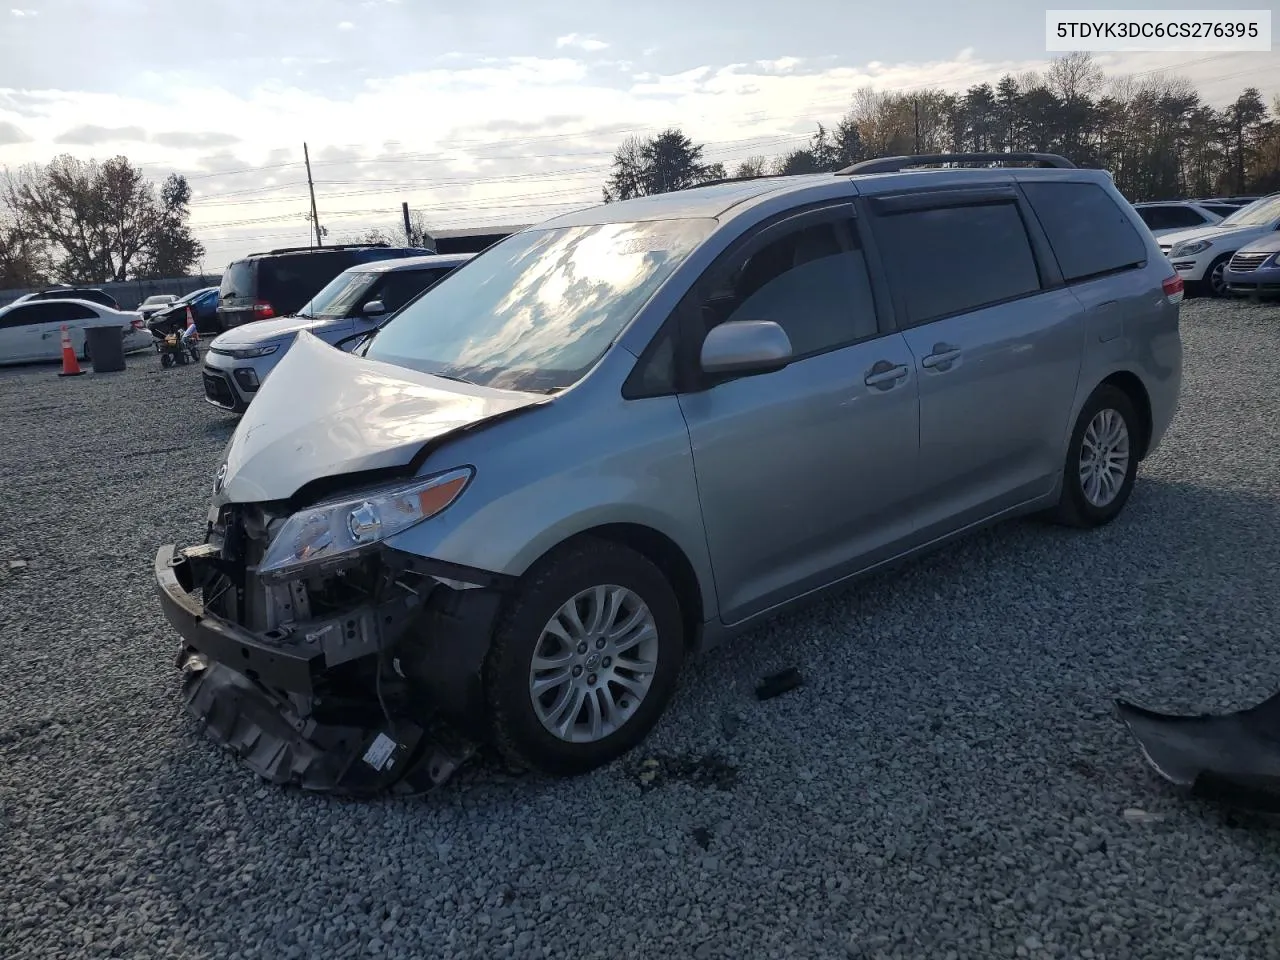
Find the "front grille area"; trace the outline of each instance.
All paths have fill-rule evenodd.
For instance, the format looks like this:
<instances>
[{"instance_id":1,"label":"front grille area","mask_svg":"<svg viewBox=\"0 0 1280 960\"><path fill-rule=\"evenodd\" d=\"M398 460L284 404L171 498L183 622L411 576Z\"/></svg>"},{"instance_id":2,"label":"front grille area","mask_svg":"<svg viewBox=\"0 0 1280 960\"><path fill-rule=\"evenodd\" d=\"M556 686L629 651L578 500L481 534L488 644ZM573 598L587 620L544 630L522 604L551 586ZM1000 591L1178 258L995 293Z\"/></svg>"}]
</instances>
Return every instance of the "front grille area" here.
<instances>
[{"instance_id":1,"label":"front grille area","mask_svg":"<svg viewBox=\"0 0 1280 960\"><path fill-rule=\"evenodd\" d=\"M1229 264L1230 269L1234 271L1246 272L1258 269L1272 254L1265 253L1236 253L1232 258Z\"/></svg>"},{"instance_id":2,"label":"front grille area","mask_svg":"<svg viewBox=\"0 0 1280 960\"><path fill-rule=\"evenodd\" d=\"M224 377L204 371L203 376L204 391L208 400L217 405L229 409L233 409L235 405L235 399L229 384Z\"/></svg>"}]
</instances>

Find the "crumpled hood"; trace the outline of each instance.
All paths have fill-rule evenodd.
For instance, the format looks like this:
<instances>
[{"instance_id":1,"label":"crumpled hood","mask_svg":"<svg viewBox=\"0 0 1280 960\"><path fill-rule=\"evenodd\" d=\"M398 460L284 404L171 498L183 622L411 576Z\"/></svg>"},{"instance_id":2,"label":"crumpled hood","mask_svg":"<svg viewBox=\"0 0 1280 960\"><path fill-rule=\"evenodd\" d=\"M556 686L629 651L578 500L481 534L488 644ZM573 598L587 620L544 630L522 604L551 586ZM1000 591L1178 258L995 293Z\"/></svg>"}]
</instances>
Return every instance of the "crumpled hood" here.
<instances>
[{"instance_id":1,"label":"crumpled hood","mask_svg":"<svg viewBox=\"0 0 1280 960\"><path fill-rule=\"evenodd\" d=\"M428 441L505 413L548 400L548 396L493 389L449 381L400 366L360 358L334 348L304 331L269 377L237 427L225 452L225 472L216 502L256 502L288 499L310 481L356 472L407 465Z\"/></svg>"},{"instance_id":2,"label":"crumpled hood","mask_svg":"<svg viewBox=\"0 0 1280 960\"><path fill-rule=\"evenodd\" d=\"M317 319L299 316L290 316L251 322L235 327L216 337L211 346L240 349L244 347L255 346L275 338L295 334L299 331L335 323L334 318Z\"/></svg>"},{"instance_id":3,"label":"crumpled hood","mask_svg":"<svg viewBox=\"0 0 1280 960\"><path fill-rule=\"evenodd\" d=\"M1235 238L1241 236L1248 236L1266 232L1266 228L1257 226L1224 226L1220 224L1212 226L1199 227L1162 235L1159 239L1159 243L1163 245L1169 244L1176 245L1185 241L1208 240L1213 241L1228 237Z\"/></svg>"}]
</instances>

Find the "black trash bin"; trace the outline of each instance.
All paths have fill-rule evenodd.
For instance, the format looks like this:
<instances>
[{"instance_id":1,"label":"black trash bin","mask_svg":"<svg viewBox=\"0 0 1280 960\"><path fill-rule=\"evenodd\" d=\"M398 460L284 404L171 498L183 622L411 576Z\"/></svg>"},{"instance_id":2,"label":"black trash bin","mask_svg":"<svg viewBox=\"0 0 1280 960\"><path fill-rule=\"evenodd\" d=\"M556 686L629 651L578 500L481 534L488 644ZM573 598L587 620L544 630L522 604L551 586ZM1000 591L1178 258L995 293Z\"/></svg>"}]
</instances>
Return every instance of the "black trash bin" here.
<instances>
[{"instance_id":1,"label":"black trash bin","mask_svg":"<svg viewBox=\"0 0 1280 960\"><path fill-rule=\"evenodd\" d=\"M86 346L94 373L116 372L126 370L123 340L123 329L118 325L104 325L85 328Z\"/></svg>"}]
</instances>

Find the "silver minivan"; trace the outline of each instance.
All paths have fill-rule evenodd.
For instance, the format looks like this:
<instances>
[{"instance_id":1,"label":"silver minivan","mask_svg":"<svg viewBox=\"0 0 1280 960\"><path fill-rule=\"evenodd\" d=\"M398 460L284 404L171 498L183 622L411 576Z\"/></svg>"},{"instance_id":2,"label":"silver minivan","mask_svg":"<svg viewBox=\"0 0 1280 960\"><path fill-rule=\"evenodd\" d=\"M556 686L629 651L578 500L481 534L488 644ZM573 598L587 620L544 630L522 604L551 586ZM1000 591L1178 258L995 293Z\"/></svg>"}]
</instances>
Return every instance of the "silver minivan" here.
<instances>
[{"instance_id":1,"label":"silver minivan","mask_svg":"<svg viewBox=\"0 0 1280 960\"><path fill-rule=\"evenodd\" d=\"M346 793L425 789L444 780L479 744L494 745L512 764L554 774L578 774L614 760L646 736L670 699L686 657L863 574L1000 519L1038 512L1085 529L1113 521L1130 496L1139 462L1159 445L1177 406L1183 358L1178 323L1183 283L1107 174L1040 154L1000 156L1002 168L988 154L880 159L828 174L733 181L581 210L516 234L467 262L349 353L301 332L229 440L216 473L205 544L160 547L154 564L161 607L179 634L187 708L253 769L272 781ZM909 169L952 161L988 166Z\"/></svg>"}]
</instances>

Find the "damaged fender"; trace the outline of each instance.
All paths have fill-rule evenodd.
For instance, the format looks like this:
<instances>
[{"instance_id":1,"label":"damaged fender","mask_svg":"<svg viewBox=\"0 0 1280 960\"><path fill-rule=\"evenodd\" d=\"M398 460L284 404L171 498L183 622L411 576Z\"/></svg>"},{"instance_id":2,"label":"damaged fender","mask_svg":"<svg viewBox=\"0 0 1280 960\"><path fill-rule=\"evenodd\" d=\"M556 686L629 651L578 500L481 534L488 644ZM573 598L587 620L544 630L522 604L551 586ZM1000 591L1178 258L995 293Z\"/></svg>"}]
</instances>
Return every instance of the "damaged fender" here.
<instances>
[{"instance_id":1,"label":"damaged fender","mask_svg":"<svg viewBox=\"0 0 1280 960\"><path fill-rule=\"evenodd\" d=\"M444 782L473 754L484 733L482 667L501 594L493 583L464 583L417 571L431 587L419 588L380 604L344 610L340 615L305 620L263 633L252 632L207 610L196 588L221 561L209 545L182 550L162 546L155 558L156 587L163 613L183 639L175 664L183 671L183 698L187 712L199 721L210 738L233 753L254 772L273 783L350 796L423 793ZM398 555L405 565L423 566L421 559ZM459 574L457 569L441 564L442 573Z\"/></svg>"}]
</instances>

